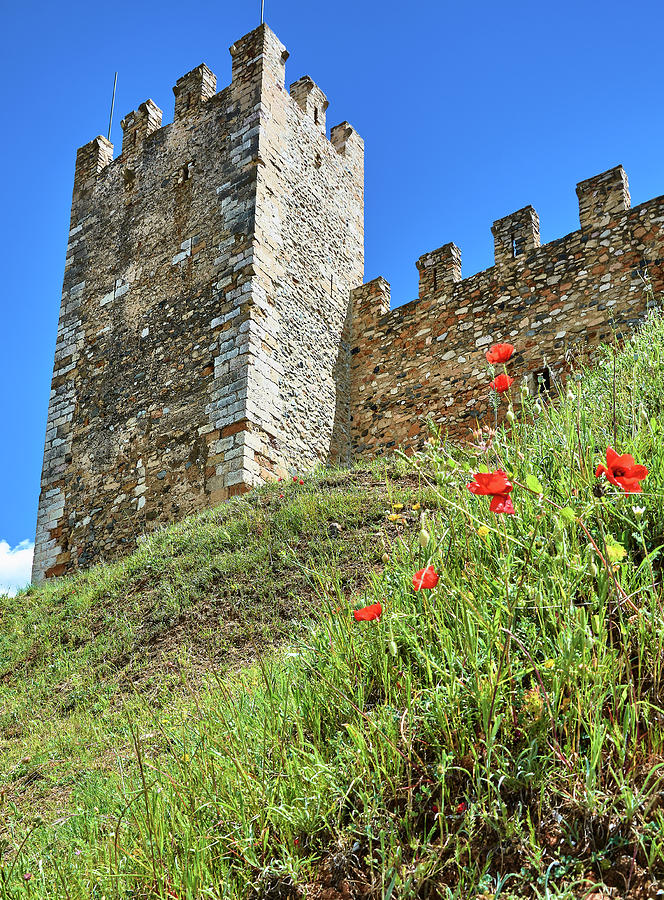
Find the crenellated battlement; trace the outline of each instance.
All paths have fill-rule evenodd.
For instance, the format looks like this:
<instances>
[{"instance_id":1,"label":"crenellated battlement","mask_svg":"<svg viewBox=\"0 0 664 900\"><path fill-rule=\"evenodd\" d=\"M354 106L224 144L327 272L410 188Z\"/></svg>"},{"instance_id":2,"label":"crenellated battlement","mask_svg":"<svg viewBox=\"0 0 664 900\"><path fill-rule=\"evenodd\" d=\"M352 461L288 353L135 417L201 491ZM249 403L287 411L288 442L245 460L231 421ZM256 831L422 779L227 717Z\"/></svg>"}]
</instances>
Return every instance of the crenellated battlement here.
<instances>
[{"instance_id":1,"label":"crenellated battlement","mask_svg":"<svg viewBox=\"0 0 664 900\"><path fill-rule=\"evenodd\" d=\"M580 229L544 245L540 243L539 217L531 205L493 222L495 265L464 279L461 275L461 253L453 242L425 254L416 262L420 275L419 298L389 311L389 285L382 277L351 292L353 342L351 360L351 401L354 453L373 456L398 444L416 446L425 435L412 419L429 415L452 434L467 435L470 426L489 412L488 373L483 353L490 344L503 341L518 346L513 370L527 376L529 385L540 383L537 377L546 371L545 383L564 374L568 351L579 346L591 346L618 335L644 316L649 301L643 285L646 274L656 292L664 291L664 196L630 209L628 179L621 165L578 183Z\"/></svg>"},{"instance_id":2,"label":"crenellated battlement","mask_svg":"<svg viewBox=\"0 0 664 900\"><path fill-rule=\"evenodd\" d=\"M326 111L329 105L328 101L325 95L309 76L305 76L290 85L290 95L298 105L313 121L320 129L322 133L326 135Z\"/></svg>"},{"instance_id":3,"label":"crenellated battlement","mask_svg":"<svg viewBox=\"0 0 664 900\"><path fill-rule=\"evenodd\" d=\"M540 257L544 259L555 249L559 251L561 242L576 242L583 232L584 240L588 240L588 232L606 227L612 220L630 210L630 198L627 175L621 165L578 183L576 189L579 205L580 230L543 245L540 241L540 223L538 214L530 205L495 221L491 227L494 240L495 266L475 275L463 279L461 265L461 250L452 242L422 255L416 263L419 274L418 299L411 302L458 296L473 279L499 277L494 268L514 266L536 268ZM410 303L397 307L404 313Z\"/></svg>"},{"instance_id":4,"label":"crenellated battlement","mask_svg":"<svg viewBox=\"0 0 664 900\"><path fill-rule=\"evenodd\" d=\"M618 166L578 183L576 189L577 196L579 201L579 216L582 229L596 228L608 223L611 218L629 209L631 204L627 175L622 166Z\"/></svg>"},{"instance_id":5,"label":"crenellated battlement","mask_svg":"<svg viewBox=\"0 0 664 900\"><path fill-rule=\"evenodd\" d=\"M419 298L430 296L434 297L445 296L461 279L461 253L458 247L453 243L448 243L437 249L422 255L418 260L416 264L420 274L419 287Z\"/></svg>"},{"instance_id":6,"label":"crenellated battlement","mask_svg":"<svg viewBox=\"0 0 664 900\"><path fill-rule=\"evenodd\" d=\"M90 190L100 172L107 167L113 158L113 144L102 136L99 136L77 150L75 170L74 193L81 193Z\"/></svg>"},{"instance_id":7,"label":"crenellated battlement","mask_svg":"<svg viewBox=\"0 0 664 900\"><path fill-rule=\"evenodd\" d=\"M200 65L179 79L173 89L175 97L174 122L198 111L201 105L215 95L217 81L216 76L204 63Z\"/></svg>"},{"instance_id":8,"label":"crenellated battlement","mask_svg":"<svg viewBox=\"0 0 664 900\"><path fill-rule=\"evenodd\" d=\"M123 133L121 157L125 164L134 164L145 150L146 140L161 129L173 126L191 128L197 117L204 115L209 101L215 99L219 105L230 107L268 84L283 89L285 80L285 65L289 54L273 32L264 24L229 47L232 59L232 79L230 85L217 93L217 76L203 63L178 79L173 89L175 100L173 123L162 123L162 112L150 98L125 116L121 122ZM322 135L326 137L326 112L329 104L325 95L308 75L290 85L290 98L313 122ZM78 182L89 184L89 179L100 175L113 161L113 145L100 136L78 150L77 167L82 166L81 176L76 176ZM363 149L362 141L352 127L345 121L332 129L330 142L340 155L346 155L346 146ZM90 150L91 143L104 141L102 149ZM97 157L93 164L88 157L92 151Z\"/></svg>"},{"instance_id":9,"label":"crenellated battlement","mask_svg":"<svg viewBox=\"0 0 664 900\"><path fill-rule=\"evenodd\" d=\"M510 264L521 256L526 256L540 246L540 236L539 217L532 206L528 206L494 222L491 229L494 239L494 245L495 265L501 265Z\"/></svg>"},{"instance_id":10,"label":"crenellated battlement","mask_svg":"<svg viewBox=\"0 0 664 900\"><path fill-rule=\"evenodd\" d=\"M142 150L142 146L146 138L161 127L162 119L162 112L150 98L140 105L137 110L131 112L120 122L123 131L122 154L125 161Z\"/></svg>"}]
</instances>

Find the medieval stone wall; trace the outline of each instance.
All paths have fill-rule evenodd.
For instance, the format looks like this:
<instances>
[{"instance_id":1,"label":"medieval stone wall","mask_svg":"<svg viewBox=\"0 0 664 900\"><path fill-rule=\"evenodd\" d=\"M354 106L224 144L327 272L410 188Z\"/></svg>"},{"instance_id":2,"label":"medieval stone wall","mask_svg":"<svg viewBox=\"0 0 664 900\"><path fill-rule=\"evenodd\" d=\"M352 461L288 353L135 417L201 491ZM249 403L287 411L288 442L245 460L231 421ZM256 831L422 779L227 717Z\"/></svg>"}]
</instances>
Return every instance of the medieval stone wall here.
<instances>
[{"instance_id":1,"label":"medieval stone wall","mask_svg":"<svg viewBox=\"0 0 664 900\"><path fill-rule=\"evenodd\" d=\"M428 435L423 419L428 416L452 436L467 437L476 421L484 419L489 409L489 376L484 353L492 343L509 342L517 347L508 369L513 376L530 375L535 386L539 375L552 380L564 370L567 351L618 337L645 315L648 297L643 285L646 274L656 292L664 291L664 196L630 209L627 179L621 166L578 184L581 229L540 247L538 215L530 206L494 223L495 266L462 280L460 251L453 243L420 257L420 298L390 311L390 286L382 277L352 291L351 411L353 452L357 456L373 456L397 447L419 447Z\"/></svg>"},{"instance_id":2,"label":"medieval stone wall","mask_svg":"<svg viewBox=\"0 0 664 900\"><path fill-rule=\"evenodd\" d=\"M232 84L217 94L215 75L202 65L176 82L174 123L161 127L161 111L149 100L123 119L123 153L113 161L111 144L99 137L79 150L44 457L33 578L62 574L130 550L139 534L239 492L266 478L287 474L289 466L329 458L333 427L320 428L320 417L333 422L334 373L349 290L363 281L361 141L345 123L325 137L322 93L307 78L295 84L293 98L284 90L286 51L273 33L264 25L232 46ZM338 280L336 297L325 306L322 286L332 271Z\"/></svg>"}]
</instances>

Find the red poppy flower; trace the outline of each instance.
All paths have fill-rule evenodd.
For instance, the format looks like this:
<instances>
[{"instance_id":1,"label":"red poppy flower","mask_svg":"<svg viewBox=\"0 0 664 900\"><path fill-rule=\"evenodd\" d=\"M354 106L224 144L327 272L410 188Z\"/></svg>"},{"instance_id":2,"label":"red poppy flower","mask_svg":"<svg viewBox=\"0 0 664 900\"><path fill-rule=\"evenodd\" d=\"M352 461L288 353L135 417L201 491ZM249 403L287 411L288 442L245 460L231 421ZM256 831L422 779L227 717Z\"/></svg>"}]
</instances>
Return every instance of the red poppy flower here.
<instances>
[{"instance_id":1,"label":"red poppy flower","mask_svg":"<svg viewBox=\"0 0 664 900\"><path fill-rule=\"evenodd\" d=\"M423 589L430 589L435 588L439 580L439 575L435 572L434 567L431 565L426 568L419 571L414 575L412 580L413 586L416 591Z\"/></svg>"},{"instance_id":2,"label":"red poppy flower","mask_svg":"<svg viewBox=\"0 0 664 900\"><path fill-rule=\"evenodd\" d=\"M300 480L299 483L300 485L304 485L304 480Z\"/></svg>"},{"instance_id":3,"label":"red poppy flower","mask_svg":"<svg viewBox=\"0 0 664 900\"><path fill-rule=\"evenodd\" d=\"M504 373L501 373L490 383L489 387L499 393L503 393L507 391L515 380L510 376Z\"/></svg>"},{"instance_id":4,"label":"red poppy flower","mask_svg":"<svg viewBox=\"0 0 664 900\"><path fill-rule=\"evenodd\" d=\"M595 474L599 478L603 473L612 485L621 487L627 493L637 493L642 492L640 482L648 475L647 467L635 463L634 458L630 454L618 455L610 446L606 452L606 467L602 464L598 465Z\"/></svg>"},{"instance_id":5,"label":"red poppy flower","mask_svg":"<svg viewBox=\"0 0 664 900\"><path fill-rule=\"evenodd\" d=\"M500 343L492 346L485 354L488 363L493 365L506 363L511 357L514 351L514 346L508 343Z\"/></svg>"},{"instance_id":6,"label":"red poppy flower","mask_svg":"<svg viewBox=\"0 0 664 900\"><path fill-rule=\"evenodd\" d=\"M467 810L468 806L466 802L462 801L457 805L456 809L456 813L458 814L462 814Z\"/></svg>"},{"instance_id":7,"label":"red poppy flower","mask_svg":"<svg viewBox=\"0 0 664 900\"><path fill-rule=\"evenodd\" d=\"M298 479L298 478L299 477L295 476L294 475L292 479L294 483L297 483Z\"/></svg>"},{"instance_id":8,"label":"red poppy flower","mask_svg":"<svg viewBox=\"0 0 664 900\"><path fill-rule=\"evenodd\" d=\"M503 495L508 494L513 490L513 486L507 477L507 475L502 469L497 471L488 473L478 473L474 474L474 482L467 484L468 489L475 495L482 495L486 496L499 494Z\"/></svg>"},{"instance_id":9,"label":"red poppy flower","mask_svg":"<svg viewBox=\"0 0 664 900\"><path fill-rule=\"evenodd\" d=\"M474 482L467 484L468 489L475 495L492 496L490 510L495 513L515 514L515 510L509 494L513 491L513 486L504 471L498 470L490 473L474 473Z\"/></svg>"},{"instance_id":10,"label":"red poppy flower","mask_svg":"<svg viewBox=\"0 0 664 900\"><path fill-rule=\"evenodd\" d=\"M506 514L515 514L515 510L510 496L507 494L497 494L492 497L490 508L491 511L497 514L501 513Z\"/></svg>"},{"instance_id":11,"label":"red poppy flower","mask_svg":"<svg viewBox=\"0 0 664 900\"><path fill-rule=\"evenodd\" d=\"M353 612L353 615L356 621L365 621L378 620L382 612L382 605L378 602Z\"/></svg>"}]
</instances>

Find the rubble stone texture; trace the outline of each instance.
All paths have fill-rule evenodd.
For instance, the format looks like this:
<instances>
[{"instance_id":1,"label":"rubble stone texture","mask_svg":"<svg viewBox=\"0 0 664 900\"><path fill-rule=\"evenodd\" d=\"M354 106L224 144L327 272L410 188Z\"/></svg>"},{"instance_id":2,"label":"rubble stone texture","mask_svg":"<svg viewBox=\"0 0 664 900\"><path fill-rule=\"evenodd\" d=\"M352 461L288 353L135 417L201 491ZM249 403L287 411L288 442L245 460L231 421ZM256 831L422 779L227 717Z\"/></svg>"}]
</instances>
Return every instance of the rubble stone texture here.
<instances>
[{"instance_id":1,"label":"rubble stone texture","mask_svg":"<svg viewBox=\"0 0 664 900\"><path fill-rule=\"evenodd\" d=\"M329 461L338 462L421 445L427 435L426 416L460 438L490 409L485 349L506 340L517 346L510 374L552 379L564 370L569 349L611 338L642 318L647 308L646 276L656 292L664 289L664 197L631 209L627 180L621 166L578 184L581 230L541 247L537 212L530 206L493 223L495 266L462 280L460 249L450 243L419 258L419 298L390 312L389 284L381 278L363 285L363 141L347 122L334 127L326 139L326 95L306 76L284 90L286 51L273 33L263 25L232 46L232 83L217 94L215 75L203 64L176 82L174 123L161 127L162 113L150 99L124 118L122 154L113 161L113 146L100 136L77 152L70 231L47 428L33 572L35 582L131 551L139 535L260 484Z\"/></svg>"}]
</instances>

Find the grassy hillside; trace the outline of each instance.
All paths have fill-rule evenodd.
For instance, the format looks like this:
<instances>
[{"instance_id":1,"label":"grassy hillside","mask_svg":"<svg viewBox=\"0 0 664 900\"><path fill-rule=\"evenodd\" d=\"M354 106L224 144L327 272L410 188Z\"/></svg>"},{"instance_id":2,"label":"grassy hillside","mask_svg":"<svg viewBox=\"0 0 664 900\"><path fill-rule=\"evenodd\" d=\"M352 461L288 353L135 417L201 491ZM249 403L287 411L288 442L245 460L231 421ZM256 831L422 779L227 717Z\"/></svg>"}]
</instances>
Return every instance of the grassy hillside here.
<instances>
[{"instance_id":1,"label":"grassy hillside","mask_svg":"<svg viewBox=\"0 0 664 900\"><path fill-rule=\"evenodd\" d=\"M0 601L0 898L280 898L653 897L664 890L664 708L661 554L664 543L664 321L656 316L616 356L607 348L595 368L572 379L561 401L550 406L528 398L507 431L483 431L464 449L434 441L424 454L347 473L327 472L287 485L273 485L151 536L124 562ZM628 494L594 474L610 445L648 467L643 494ZM466 489L476 472L506 470L513 483L514 515L491 513L488 499ZM435 587L414 591L413 574L430 565L440 577ZM380 602L383 614L374 621L355 621L353 609Z\"/></svg>"}]
</instances>

